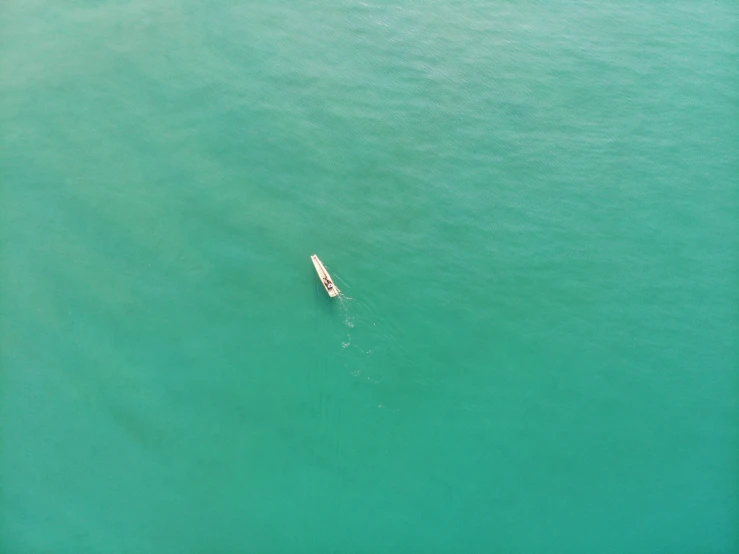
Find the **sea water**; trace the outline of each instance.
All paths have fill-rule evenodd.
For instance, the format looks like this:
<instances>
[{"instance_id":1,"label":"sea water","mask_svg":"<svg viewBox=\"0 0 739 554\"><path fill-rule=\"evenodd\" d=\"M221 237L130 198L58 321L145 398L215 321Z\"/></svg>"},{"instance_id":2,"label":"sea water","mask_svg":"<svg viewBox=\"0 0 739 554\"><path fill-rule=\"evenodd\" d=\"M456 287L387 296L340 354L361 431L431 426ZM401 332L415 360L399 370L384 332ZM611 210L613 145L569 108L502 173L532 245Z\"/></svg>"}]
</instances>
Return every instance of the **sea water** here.
<instances>
[{"instance_id":1,"label":"sea water","mask_svg":"<svg viewBox=\"0 0 739 554\"><path fill-rule=\"evenodd\" d=\"M739 466L737 340L739 10L735 2L397 0L393 2L342 0L255 2L6 0L0 7L0 434L0 549L6 553L411 552L601 553L730 553L739 551ZM328 298L309 259L319 254L342 291L341 299Z\"/></svg>"}]
</instances>

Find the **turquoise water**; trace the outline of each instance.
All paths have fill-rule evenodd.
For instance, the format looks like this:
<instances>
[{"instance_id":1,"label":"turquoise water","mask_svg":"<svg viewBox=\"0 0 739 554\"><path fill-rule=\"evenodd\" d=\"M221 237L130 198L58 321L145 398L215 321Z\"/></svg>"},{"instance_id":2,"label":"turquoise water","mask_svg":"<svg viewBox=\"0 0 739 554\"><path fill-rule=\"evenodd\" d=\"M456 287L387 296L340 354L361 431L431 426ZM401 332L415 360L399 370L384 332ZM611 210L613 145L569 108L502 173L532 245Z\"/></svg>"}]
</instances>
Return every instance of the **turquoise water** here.
<instances>
[{"instance_id":1,"label":"turquoise water","mask_svg":"<svg viewBox=\"0 0 739 554\"><path fill-rule=\"evenodd\" d=\"M737 355L739 10L735 2L482 2L478 0L371 2L348 1L231 3L158 1L58 2L9 0L0 7L0 302L1 348L0 551L10 553L283 552L738 553L739 459ZM308 260L314 252L321 256L344 293L338 302L328 299Z\"/></svg>"}]
</instances>

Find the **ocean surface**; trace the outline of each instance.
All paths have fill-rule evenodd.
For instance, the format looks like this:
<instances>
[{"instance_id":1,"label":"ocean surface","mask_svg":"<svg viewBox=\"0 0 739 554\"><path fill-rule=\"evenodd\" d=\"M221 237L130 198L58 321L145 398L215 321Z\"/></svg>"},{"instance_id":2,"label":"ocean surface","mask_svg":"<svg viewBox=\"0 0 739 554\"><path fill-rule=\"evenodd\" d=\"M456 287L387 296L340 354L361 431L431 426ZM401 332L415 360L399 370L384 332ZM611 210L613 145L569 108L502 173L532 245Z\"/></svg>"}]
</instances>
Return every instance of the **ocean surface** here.
<instances>
[{"instance_id":1,"label":"ocean surface","mask_svg":"<svg viewBox=\"0 0 739 554\"><path fill-rule=\"evenodd\" d=\"M734 0L645 2L631 0L522 2L469 0L211 2L160 0L85 1L5 0L0 6L0 551L4 553L620 553L739 553L739 5ZM308 257L317 253L344 293L337 301L327 298Z\"/></svg>"}]
</instances>

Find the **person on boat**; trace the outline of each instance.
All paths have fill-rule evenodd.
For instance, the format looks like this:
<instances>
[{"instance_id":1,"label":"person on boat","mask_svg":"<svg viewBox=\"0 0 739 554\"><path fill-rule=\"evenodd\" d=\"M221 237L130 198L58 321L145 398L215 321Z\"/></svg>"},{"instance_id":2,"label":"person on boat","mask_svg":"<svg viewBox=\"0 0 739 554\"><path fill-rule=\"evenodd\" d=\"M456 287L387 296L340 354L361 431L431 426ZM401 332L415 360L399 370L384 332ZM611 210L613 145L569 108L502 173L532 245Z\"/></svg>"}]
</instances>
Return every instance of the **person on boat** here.
<instances>
[{"instance_id":1,"label":"person on boat","mask_svg":"<svg viewBox=\"0 0 739 554\"><path fill-rule=\"evenodd\" d=\"M328 289L332 289L333 287L332 283L331 282L328 277L324 277L324 281L326 286Z\"/></svg>"}]
</instances>

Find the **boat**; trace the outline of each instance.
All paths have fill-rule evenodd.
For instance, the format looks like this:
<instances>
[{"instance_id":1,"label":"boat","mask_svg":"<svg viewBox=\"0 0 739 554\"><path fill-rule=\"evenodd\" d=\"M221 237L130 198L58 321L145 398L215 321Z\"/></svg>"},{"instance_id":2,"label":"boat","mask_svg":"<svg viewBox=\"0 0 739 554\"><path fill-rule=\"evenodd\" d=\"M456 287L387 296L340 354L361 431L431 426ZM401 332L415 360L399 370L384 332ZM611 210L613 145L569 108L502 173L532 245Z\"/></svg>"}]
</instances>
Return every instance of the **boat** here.
<instances>
[{"instance_id":1,"label":"boat","mask_svg":"<svg viewBox=\"0 0 739 554\"><path fill-rule=\"evenodd\" d=\"M311 259L321 282L326 290L327 294L332 298L338 296L340 292L323 264L318 257L314 254Z\"/></svg>"}]
</instances>

